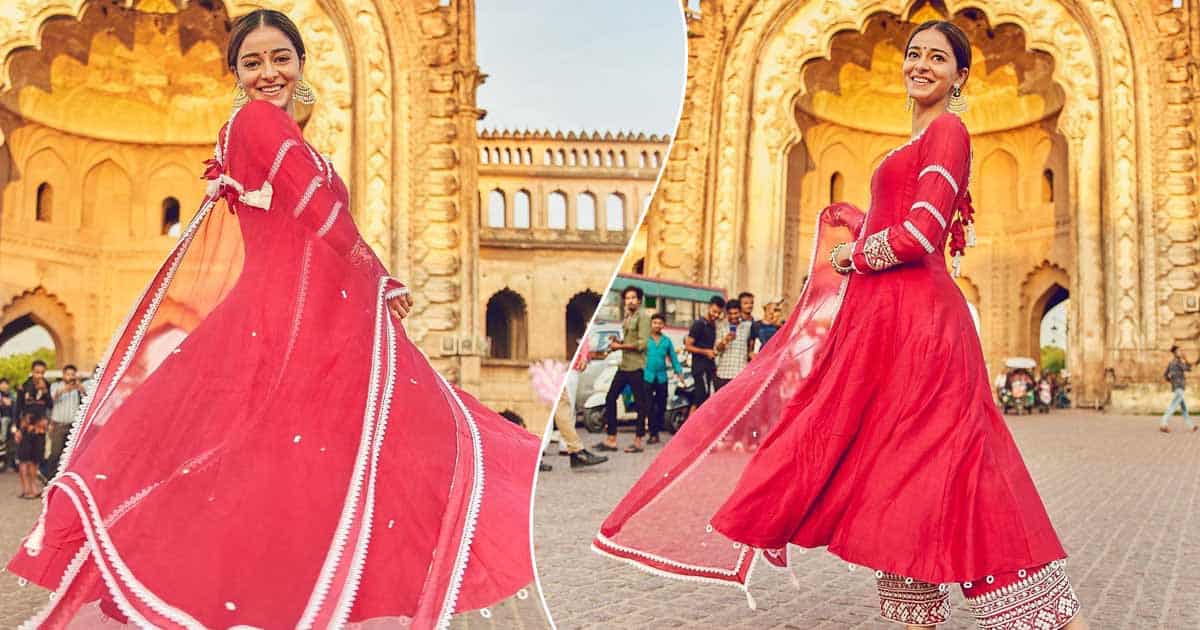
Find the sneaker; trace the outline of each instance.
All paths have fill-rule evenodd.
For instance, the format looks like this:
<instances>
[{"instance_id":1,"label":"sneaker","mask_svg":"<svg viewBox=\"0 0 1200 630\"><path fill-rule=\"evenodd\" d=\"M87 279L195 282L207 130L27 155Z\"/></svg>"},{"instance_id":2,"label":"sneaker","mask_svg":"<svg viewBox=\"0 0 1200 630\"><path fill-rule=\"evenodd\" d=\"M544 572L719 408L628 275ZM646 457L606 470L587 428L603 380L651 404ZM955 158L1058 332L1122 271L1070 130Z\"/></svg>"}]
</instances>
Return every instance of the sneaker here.
<instances>
[{"instance_id":1,"label":"sneaker","mask_svg":"<svg viewBox=\"0 0 1200 630\"><path fill-rule=\"evenodd\" d=\"M570 455L570 464L571 468L577 468L597 465L608 461L608 456L597 456L585 449Z\"/></svg>"},{"instance_id":2,"label":"sneaker","mask_svg":"<svg viewBox=\"0 0 1200 630\"><path fill-rule=\"evenodd\" d=\"M539 472L549 472L553 470L553 466L544 462L539 464Z\"/></svg>"}]
</instances>

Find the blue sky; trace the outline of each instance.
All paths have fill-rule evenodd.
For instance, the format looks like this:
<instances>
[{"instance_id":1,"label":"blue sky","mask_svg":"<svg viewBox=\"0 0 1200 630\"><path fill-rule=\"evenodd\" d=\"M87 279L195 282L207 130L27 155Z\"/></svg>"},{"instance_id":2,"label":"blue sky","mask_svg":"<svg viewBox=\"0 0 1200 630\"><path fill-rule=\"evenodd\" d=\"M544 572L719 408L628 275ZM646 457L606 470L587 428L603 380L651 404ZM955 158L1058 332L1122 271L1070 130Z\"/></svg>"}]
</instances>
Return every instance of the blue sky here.
<instances>
[{"instance_id":1,"label":"blue sky","mask_svg":"<svg viewBox=\"0 0 1200 630\"><path fill-rule=\"evenodd\" d=\"M478 63L488 79L478 90L478 105L488 111L479 128L639 131L661 134L674 133L686 72L686 39L679 0L613 0L602 2L567 2L560 0L479 0L477 6Z\"/></svg>"}]
</instances>

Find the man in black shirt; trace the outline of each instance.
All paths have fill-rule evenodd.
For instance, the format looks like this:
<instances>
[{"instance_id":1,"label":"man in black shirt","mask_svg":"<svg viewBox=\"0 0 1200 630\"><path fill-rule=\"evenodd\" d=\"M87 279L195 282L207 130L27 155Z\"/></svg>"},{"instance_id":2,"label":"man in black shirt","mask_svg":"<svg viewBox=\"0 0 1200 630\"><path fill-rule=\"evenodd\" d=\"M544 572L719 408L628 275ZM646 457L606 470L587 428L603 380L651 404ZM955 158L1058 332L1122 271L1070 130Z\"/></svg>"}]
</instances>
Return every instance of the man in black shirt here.
<instances>
[{"instance_id":1,"label":"man in black shirt","mask_svg":"<svg viewBox=\"0 0 1200 630\"><path fill-rule=\"evenodd\" d=\"M693 412L705 401L712 391L716 369L714 348L717 336L716 322L722 317L725 307L725 300L718 295L710 299L708 310L704 317L694 321L684 341L684 347L691 355L691 367L694 381L692 403Z\"/></svg>"},{"instance_id":2,"label":"man in black shirt","mask_svg":"<svg viewBox=\"0 0 1200 630\"><path fill-rule=\"evenodd\" d=\"M19 400L20 408L19 414L32 413L35 422L44 418L48 418L50 409L53 403L49 390L49 384L45 377L46 363L40 360L35 360L32 364L30 377L24 383L21 388Z\"/></svg>"},{"instance_id":3,"label":"man in black shirt","mask_svg":"<svg viewBox=\"0 0 1200 630\"><path fill-rule=\"evenodd\" d=\"M760 328L760 321L753 318L753 311L755 304L755 295L747 291L744 291L738 294L738 303L741 307L742 321L747 321L751 323L751 328L747 351L749 356L753 356L757 350L756 344L759 336Z\"/></svg>"}]
</instances>

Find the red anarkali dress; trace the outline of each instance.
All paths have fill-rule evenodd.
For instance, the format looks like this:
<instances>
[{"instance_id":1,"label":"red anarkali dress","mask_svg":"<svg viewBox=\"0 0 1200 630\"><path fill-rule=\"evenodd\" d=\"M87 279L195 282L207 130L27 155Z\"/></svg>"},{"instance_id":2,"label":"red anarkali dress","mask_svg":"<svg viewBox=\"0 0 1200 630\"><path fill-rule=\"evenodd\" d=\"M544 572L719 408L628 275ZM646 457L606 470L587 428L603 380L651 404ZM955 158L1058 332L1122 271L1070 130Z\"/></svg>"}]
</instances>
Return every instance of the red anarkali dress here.
<instances>
[{"instance_id":1,"label":"red anarkali dress","mask_svg":"<svg viewBox=\"0 0 1200 630\"><path fill-rule=\"evenodd\" d=\"M540 441L450 385L433 369L387 308L386 300L404 292L363 241L350 216L347 189L330 164L307 144L289 114L267 102L248 103L222 130L208 173L210 194L112 342L71 437L59 475L47 488L44 513L8 569L54 591L49 605L27 625L48 628L88 625L103 616L147 628L328 628L359 624L426 628L446 626L455 612L487 607L512 595L534 602L525 589L533 581L527 512Z\"/></svg>"},{"instance_id":2,"label":"red anarkali dress","mask_svg":"<svg viewBox=\"0 0 1200 630\"><path fill-rule=\"evenodd\" d=\"M958 582L971 587L1011 586L1043 566L1061 595L1070 591L1059 561L1066 556L1009 431L995 405L977 333L963 295L948 272L942 249L949 233L956 255L963 245L963 223L971 221L967 185L970 157L969 135L957 116L943 113L917 138L886 156L871 181L872 206L866 216L844 203L822 213L807 286L787 323L748 367L693 415L600 528L594 549L671 577L746 585L757 548L774 564L786 564L788 543L808 548L825 546L839 557L887 576L935 585ZM854 239L854 274L838 276L826 261L833 244Z\"/></svg>"}]
</instances>

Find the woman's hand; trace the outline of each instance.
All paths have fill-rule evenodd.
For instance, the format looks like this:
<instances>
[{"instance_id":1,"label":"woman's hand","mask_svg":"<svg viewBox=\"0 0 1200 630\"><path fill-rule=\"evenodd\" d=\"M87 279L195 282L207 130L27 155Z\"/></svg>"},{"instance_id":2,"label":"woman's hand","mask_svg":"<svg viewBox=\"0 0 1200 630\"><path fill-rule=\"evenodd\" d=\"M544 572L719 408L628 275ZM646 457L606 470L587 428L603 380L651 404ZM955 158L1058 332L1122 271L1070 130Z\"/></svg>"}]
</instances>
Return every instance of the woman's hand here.
<instances>
[{"instance_id":1,"label":"woman's hand","mask_svg":"<svg viewBox=\"0 0 1200 630\"><path fill-rule=\"evenodd\" d=\"M412 302L410 294L403 294L388 300L388 305L389 309L394 316L402 320L407 317L412 307Z\"/></svg>"}]
</instances>

